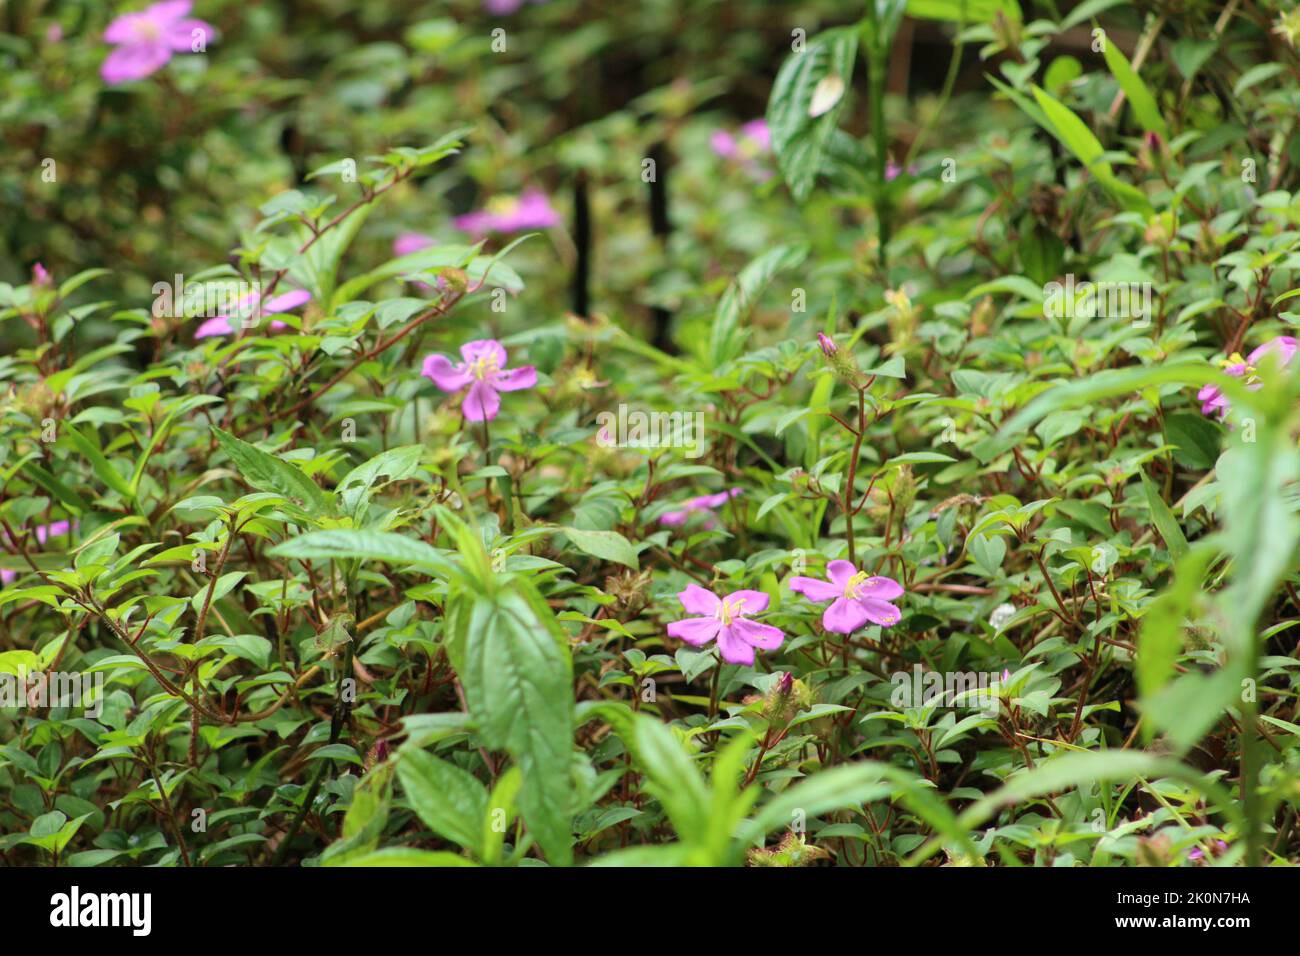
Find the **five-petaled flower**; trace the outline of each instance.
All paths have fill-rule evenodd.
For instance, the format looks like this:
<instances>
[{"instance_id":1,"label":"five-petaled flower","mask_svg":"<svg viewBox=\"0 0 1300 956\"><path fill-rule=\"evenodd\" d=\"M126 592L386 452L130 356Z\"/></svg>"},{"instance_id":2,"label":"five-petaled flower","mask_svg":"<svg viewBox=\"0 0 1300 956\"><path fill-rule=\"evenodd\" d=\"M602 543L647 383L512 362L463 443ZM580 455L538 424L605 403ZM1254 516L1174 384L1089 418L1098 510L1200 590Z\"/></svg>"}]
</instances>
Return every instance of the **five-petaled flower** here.
<instances>
[{"instance_id":1,"label":"five-petaled flower","mask_svg":"<svg viewBox=\"0 0 1300 956\"><path fill-rule=\"evenodd\" d=\"M187 16L191 7L191 0L166 0L139 11L120 15L111 22L104 33L104 40L115 47L101 66L101 76L108 84L117 84L146 77L167 64L176 52L194 52L196 38L204 43L214 28L204 21Z\"/></svg>"},{"instance_id":2,"label":"five-petaled flower","mask_svg":"<svg viewBox=\"0 0 1300 956\"><path fill-rule=\"evenodd\" d=\"M1237 353L1222 361L1226 374L1235 377L1245 377L1247 389L1257 390L1263 386L1257 374L1257 368L1268 354L1276 352L1281 367L1286 367L1293 359L1300 341L1290 336L1279 336L1256 348L1244 359ZM1202 413L1208 416L1217 413L1222 419L1230 409L1230 402L1217 386L1209 384L1201 388L1196 398L1202 402Z\"/></svg>"},{"instance_id":3,"label":"five-petaled flower","mask_svg":"<svg viewBox=\"0 0 1300 956\"><path fill-rule=\"evenodd\" d=\"M708 515L702 525L706 529L712 528L716 523L711 511L722 506L729 500L741 494L742 489L737 486L722 492L691 498L682 503L673 510L664 513L659 519L660 524L676 528L684 524L694 512L703 512Z\"/></svg>"},{"instance_id":4,"label":"five-petaled flower","mask_svg":"<svg viewBox=\"0 0 1300 956\"><path fill-rule=\"evenodd\" d=\"M534 366L524 366L514 369L506 369L507 355L505 348L495 339L471 341L462 345L460 351L463 361L454 365L444 354L430 354L424 361L422 374L445 392L457 392L469 385L462 406L462 412L468 421L491 421L497 416L500 406L499 392L507 392L533 387L538 379Z\"/></svg>"},{"instance_id":5,"label":"five-petaled flower","mask_svg":"<svg viewBox=\"0 0 1300 956\"><path fill-rule=\"evenodd\" d=\"M793 577L789 583L792 590L817 603L832 602L823 615L823 627L828 631L848 635L869 623L887 627L897 624L901 616L898 608L889 602L903 596L904 590L899 583L888 577L872 576L858 570L847 560L834 560L827 565L829 582L802 576Z\"/></svg>"},{"instance_id":6,"label":"five-petaled flower","mask_svg":"<svg viewBox=\"0 0 1300 956\"><path fill-rule=\"evenodd\" d=\"M786 636L779 628L747 619L750 615L759 614L767 610L769 599L767 593L751 590L741 590L722 598L707 589L692 583L677 595L684 609L690 614L699 615L672 622L668 625L667 634L697 646L704 645L716 639L721 658L731 664L753 665L755 658L755 649L776 650Z\"/></svg>"}]
</instances>

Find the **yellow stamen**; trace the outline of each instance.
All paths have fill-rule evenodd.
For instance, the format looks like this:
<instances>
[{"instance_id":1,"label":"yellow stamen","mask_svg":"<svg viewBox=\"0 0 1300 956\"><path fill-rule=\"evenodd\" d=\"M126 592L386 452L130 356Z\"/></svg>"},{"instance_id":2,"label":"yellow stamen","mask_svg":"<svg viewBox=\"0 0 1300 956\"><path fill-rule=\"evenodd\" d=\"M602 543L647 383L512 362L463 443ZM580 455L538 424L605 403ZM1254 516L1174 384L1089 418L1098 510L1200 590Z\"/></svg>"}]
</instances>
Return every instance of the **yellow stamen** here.
<instances>
[{"instance_id":1,"label":"yellow stamen","mask_svg":"<svg viewBox=\"0 0 1300 956\"><path fill-rule=\"evenodd\" d=\"M859 571L854 574L845 585L844 596L851 599L857 597L857 590L871 577L867 572Z\"/></svg>"},{"instance_id":2,"label":"yellow stamen","mask_svg":"<svg viewBox=\"0 0 1300 956\"><path fill-rule=\"evenodd\" d=\"M730 625L735 617L740 615L745 599L739 599L733 602L723 600L720 604L717 615L724 626Z\"/></svg>"},{"instance_id":3,"label":"yellow stamen","mask_svg":"<svg viewBox=\"0 0 1300 956\"><path fill-rule=\"evenodd\" d=\"M490 355L480 357L470 364L469 370L474 377L480 380L495 376L500 369L495 357Z\"/></svg>"}]
</instances>

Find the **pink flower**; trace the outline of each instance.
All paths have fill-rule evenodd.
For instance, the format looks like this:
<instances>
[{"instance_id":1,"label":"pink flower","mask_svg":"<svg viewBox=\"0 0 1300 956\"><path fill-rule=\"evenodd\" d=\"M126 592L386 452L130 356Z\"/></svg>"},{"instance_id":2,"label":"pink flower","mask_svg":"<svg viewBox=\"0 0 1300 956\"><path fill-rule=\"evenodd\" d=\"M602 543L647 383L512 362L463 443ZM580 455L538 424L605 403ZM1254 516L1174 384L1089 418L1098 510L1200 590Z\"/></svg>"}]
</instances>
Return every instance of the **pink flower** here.
<instances>
[{"instance_id":1,"label":"pink flower","mask_svg":"<svg viewBox=\"0 0 1300 956\"><path fill-rule=\"evenodd\" d=\"M751 160L771 151L771 137L769 127L764 119L756 119L742 125L737 136L725 130L716 131L711 138L711 145L715 153L723 158L741 160Z\"/></svg>"},{"instance_id":2,"label":"pink flower","mask_svg":"<svg viewBox=\"0 0 1300 956\"><path fill-rule=\"evenodd\" d=\"M780 646L785 635L776 627L748 620L750 615L763 613L770 601L766 593L750 590L737 591L725 598L720 598L709 590L692 583L676 596L689 614L700 615L669 623L667 630L669 636L678 638L694 646L703 646L716 638L722 659L733 664L753 665L755 658L754 649L774 650Z\"/></svg>"},{"instance_id":3,"label":"pink flower","mask_svg":"<svg viewBox=\"0 0 1300 956\"><path fill-rule=\"evenodd\" d=\"M258 317L257 307L260 301L260 293L255 291L247 294L238 302L237 315L221 315L203 322L195 332L195 339L238 333L242 325L243 317ZM311 300L311 294L303 290L294 290L269 299L260 308L260 315L266 315L287 312L302 306ZM278 331L287 327L285 323L273 320L268 326L270 330Z\"/></svg>"},{"instance_id":4,"label":"pink flower","mask_svg":"<svg viewBox=\"0 0 1300 956\"><path fill-rule=\"evenodd\" d=\"M1263 384L1258 377L1257 368L1266 355L1277 351L1280 364L1283 369L1290 364L1300 343L1296 338L1281 335L1256 348L1244 359L1237 353L1222 361L1226 374L1235 377L1245 377L1248 390L1258 390ZM1207 416L1217 413L1221 419L1226 416L1230 408L1230 403L1217 386L1210 384L1201 388L1196 398L1202 402L1202 413Z\"/></svg>"},{"instance_id":5,"label":"pink flower","mask_svg":"<svg viewBox=\"0 0 1300 956\"><path fill-rule=\"evenodd\" d=\"M818 332L818 343L824 355L828 358L833 357L838 351L838 347L832 338L821 332Z\"/></svg>"},{"instance_id":6,"label":"pink flower","mask_svg":"<svg viewBox=\"0 0 1300 956\"><path fill-rule=\"evenodd\" d=\"M529 189L519 197L503 196L493 198L485 208L455 218L452 223L459 229L480 238L491 232L512 232L528 229L552 228L561 225L561 217L552 207L547 196L539 190Z\"/></svg>"},{"instance_id":7,"label":"pink flower","mask_svg":"<svg viewBox=\"0 0 1300 956\"><path fill-rule=\"evenodd\" d=\"M38 262L34 264L32 272L32 285L40 287L48 286L52 284L51 276L42 263Z\"/></svg>"},{"instance_id":8,"label":"pink flower","mask_svg":"<svg viewBox=\"0 0 1300 956\"><path fill-rule=\"evenodd\" d=\"M1220 839L1215 841L1212 847L1215 856L1221 855L1228 850L1228 844L1224 841ZM1204 859L1205 855L1204 851L1199 847L1195 847L1188 853L1188 859L1198 861Z\"/></svg>"},{"instance_id":9,"label":"pink flower","mask_svg":"<svg viewBox=\"0 0 1300 956\"><path fill-rule=\"evenodd\" d=\"M817 603L833 601L822 617L823 627L828 631L848 635L870 622L887 628L900 620L900 610L889 602L904 595L903 587L892 579L859 572L849 561L835 560L827 565L829 582L801 576L793 577L789 583L792 590Z\"/></svg>"},{"instance_id":10,"label":"pink flower","mask_svg":"<svg viewBox=\"0 0 1300 956\"><path fill-rule=\"evenodd\" d=\"M434 238L423 234L412 232L401 233L394 241L392 249L395 256L402 257L415 253L434 244Z\"/></svg>"},{"instance_id":11,"label":"pink flower","mask_svg":"<svg viewBox=\"0 0 1300 956\"><path fill-rule=\"evenodd\" d=\"M734 487L728 490L714 494L695 497L683 502L678 509L664 513L659 519L660 524L672 527L682 526L694 512L709 512L724 505L727 501L741 494L742 488ZM710 513L703 526L711 529L716 522Z\"/></svg>"},{"instance_id":12,"label":"pink flower","mask_svg":"<svg viewBox=\"0 0 1300 956\"><path fill-rule=\"evenodd\" d=\"M737 135L725 130L719 130L712 135L710 142L713 152L726 159L736 161L757 178L762 179L770 178L771 173L761 161L772 152L770 129L764 119L756 119L742 125Z\"/></svg>"},{"instance_id":13,"label":"pink flower","mask_svg":"<svg viewBox=\"0 0 1300 956\"><path fill-rule=\"evenodd\" d=\"M488 339L471 341L462 345L460 351L463 361L455 365L443 354L432 354L426 357L421 374L434 382L444 392L456 392L468 385L469 389L462 403L462 412L468 421L490 421L496 418L500 407L499 393L531 388L536 385L537 375L533 365L506 370L507 352L497 340Z\"/></svg>"},{"instance_id":14,"label":"pink flower","mask_svg":"<svg viewBox=\"0 0 1300 956\"><path fill-rule=\"evenodd\" d=\"M47 525L38 526L34 531L34 535L38 543L43 544L51 537L58 537L68 534L74 526L70 521L60 520ZM17 577L18 572L10 570L0 569L0 581L7 585ZM8 535L4 536L8 541Z\"/></svg>"},{"instance_id":15,"label":"pink flower","mask_svg":"<svg viewBox=\"0 0 1300 956\"><path fill-rule=\"evenodd\" d=\"M214 28L204 21L187 17L191 7L191 0L166 0L154 4L139 12L122 14L111 22L104 33L104 41L116 46L101 66L101 76L108 84L117 84L146 77L164 66L176 52L193 52L195 39L205 41Z\"/></svg>"},{"instance_id":16,"label":"pink flower","mask_svg":"<svg viewBox=\"0 0 1300 956\"><path fill-rule=\"evenodd\" d=\"M507 15L512 13L524 6L525 0L485 0L484 7L490 14L497 15ZM531 0L535 3L539 3L546 2L546 0Z\"/></svg>"}]
</instances>

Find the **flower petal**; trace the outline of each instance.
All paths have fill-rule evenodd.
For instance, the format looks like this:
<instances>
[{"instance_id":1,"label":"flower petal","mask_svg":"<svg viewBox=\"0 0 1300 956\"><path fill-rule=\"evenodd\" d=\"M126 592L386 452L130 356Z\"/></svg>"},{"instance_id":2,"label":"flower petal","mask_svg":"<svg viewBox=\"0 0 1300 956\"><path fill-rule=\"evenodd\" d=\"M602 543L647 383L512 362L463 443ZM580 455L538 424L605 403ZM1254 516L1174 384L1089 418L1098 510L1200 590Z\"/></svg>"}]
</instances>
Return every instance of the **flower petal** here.
<instances>
[{"instance_id":1,"label":"flower petal","mask_svg":"<svg viewBox=\"0 0 1300 956\"><path fill-rule=\"evenodd\" d=\"M524 366L514 369L500 371L491 381L491 385L497 390L506 392L530 388L536 385L537 379L536 369L532 366Z\"/></svg>"},{"instance_id":2,"label":"flower petal","mask_svg":"<svg viewBox=\"0 0 1300 956\"><path fill-rule=\"evenodd\" d=\"M729 663L743 665L753 665L755 659L754 647L743 639L736 625L741 622L737 621L731 625L718 628L718 645L722 658Z\"/></svg>"},{"instance_id":3,"label":"flower petal","mask_svg":"<svg viewBox=\"0 0 1300 956\"><path fill-rule=\"evenodd\" d=\"M433 238L420 233L408 232L398 236L393 243L393 254L399 257L403 257L434 245Z\"/></svg>"},{"instance_id":4,"label":"flower petal","mask_svg":"<svg viewBox=\"0 0 1300 956\"><path fill-rule=\"evenodd\" d=\"M446 356L439 354L431 354L425 358L421 374L433 381L438 388L446 392L456 392L468 385L472 380L472 375L462 367L453 366L451 362Z\"/></svg>"},{"instance_id":5,"label":"flower petal","mask_svg":"<svg viewBox=\"0 0 1300 956\"><path fill-rule=\"evenodd\" d=\"M659 523L666 526L675 527L683 525L689 517L692 512L685 510L676 510L667 512L660 516Z\"/></svg>"},{"instance_id":6,"label":"flower petal","mask_svg":"<svg viewBox=\"0 0 1300 956\"><path fill-rule=\"evenodd\" d=\"M860 602L841 597L824 612L822 620L823 626L827 631L843 634L849 634L863 627L868 622L868 615Z\"/></svg>"},{"instance_id":7,"label":"flower petal","mask_svg":"<svg viewBox=\"0 0 1300 956\"><path fill-rule=\"evenodd\" d=\"M856 602L862 609L863 613L871 622L881 626L888 627L892 626L900 620L901 614L898 608L885 601L868 598L861 598Z\"/></svg>"},{"instance_id":8,"label":"flower petal","mask_svg":"<svg viewBox=\"0 0 1300 956\"><path fill-rule=\"evenodd\" d=\"M695 617L669 623L667 630L668 635L682 640L694 646L700 646L708 643L717 636L721 627L720 621L713 617Z\"/></svg>"},{"instance_id":9,"label":"flower petal","mask_svg":"<svg viewBox=\"0 0 1300 956\"><path fill-rule=\"evenodd\" d=\"M1287 336L1279 336L1260 346L1251 352L1247 358L1247 365L1254 367L1258 367L1266 355L1277 352L1279 365L1284 367L1289 364L1294 356L1300 342L1295 338Z\"/></svg>"},{"instance_id":10,"label":"flower petal","mask_svg":"<svg viewBox=\"0 0 1300 956\"><path fill-rule=\"evenodd\" d=\"M109 84L117 84L139 79L149 76L165 65L172 58L172 52L165 45L158 43L139 43L131 42L118 47L112 51L101 66L101 77Z\"/></svg>"},{"instance_id":11,"label":"flower petal","mask_svg":"<svg viewBox=\"0 0 1300 956\"><path fill-rule=\"evenodd\" d=\"M718 596L708 589L692 583L676 595L687 613L710 616L716 615L720 602Z\"/></svg>"},{"instance_id":12,"label":"flower petal","mask_svg":"<svg viewBox=\"0 0 1300 956\"><path fill-rule=\"evenodd\" d=\"M738 619L733 622L732 629L744 641L754 647L764 650L775 650L780 646L785 636L779 628L763 623L745 619Z\"/></svg>"},{"instance_id":13,"label":"flower petal","mask_svg":"<svg viewBox=\"0 0 1300 956\"><path fill-rule=\"evenodd\" d=\"M499 369L503 369L508 359L506 351L499 341L492 339L469 341L460 347L462 357L467 365L471 365L481 359L488 363L494 362Z\"/></svg>"},{"instance_id":14,"label":"flower petal","mask_svg":"<svg viewBox=\"0 0 1300 956\"><path fill-rule=\"evenodd\" d=\"M803 594L807 599L819 603L832 600L842 596L843 588L828 582L804 576L796 576L789 579L788 585L792 591Z\"/></svg>"},{"instance_id":15,"label":"flower petal","mask_svg":"<svg viewBox=\"0 0 1300 956\"><path fill-rule=\"evenodd\" d=\"M720 507L732 498L737 497L743 490L737 487L710 495L700 496L690 499L686 503L687 508L702 509L711 509Z\"/></svg>"},{"instance_id":16,"label":"flower petal","mask_svg":"<svg viewBox=\"0 0 1300 956\"><path fill-rule=\"evenodd\" d=\"M898 582L891 578L880 576L867 577L856 589L856 596L860 599L867 598L882 601L891 601L904 595L904 589Z\"/></svg>"},{"instance_id":17,"label":"flower petal","mask_svg":"<svg viewBox=\"0 0 1300 956\"><path fill-rule=\"evenodd\" d=\"M500 401L498 393L486 381L474 381L462 403L462 411L466 419L473 422L488 421L494 420L500 410Z\"/></svg>"},{"instance_id":18,"label":"flower petal","mask_svg":"<svg viewBox=\"0 0 1300 956\"><path fill-rule=\"evenodd\" d=\"M229 334L235 330L232 320L227 316L219 316L202 322L195 332L195 339Z\"/></svg>"},{"instance_id":19,"label":"flower petal","mask_svg":"<svg viewBox=\"0 0 1300 956\"><path fill-rule=\"evenodd\" d=\"M261 313L266 314L272 314L286 312L299 307L310 301L312 297L310 293L305 290L293 290L267 300L261 304Z\"/></svg>"},{"instance_id":20,"label":"flower petal","mask_svg":"<svg viewBox=\"0 0 1300 956\"><path fill-rule=\"evenodd\" d=\"M845 560L835 560L828 563L827 568L828 577L831 582L839 586L842 591L852 576L858 572L853 564Z\"/></svg>"},{"instance_id":21,"label":"flower petal","mask_svg":"<svg viewBox=\"0 0 1300 956\"><path fill-rule=\"evenodd\" d=\"M726 602L734 607L739 602L743 602L734 613L747 616L763 613L768 608L770 597L765 592L753 590L740 590L727 595Z\"/></svg>"}]
</instances>

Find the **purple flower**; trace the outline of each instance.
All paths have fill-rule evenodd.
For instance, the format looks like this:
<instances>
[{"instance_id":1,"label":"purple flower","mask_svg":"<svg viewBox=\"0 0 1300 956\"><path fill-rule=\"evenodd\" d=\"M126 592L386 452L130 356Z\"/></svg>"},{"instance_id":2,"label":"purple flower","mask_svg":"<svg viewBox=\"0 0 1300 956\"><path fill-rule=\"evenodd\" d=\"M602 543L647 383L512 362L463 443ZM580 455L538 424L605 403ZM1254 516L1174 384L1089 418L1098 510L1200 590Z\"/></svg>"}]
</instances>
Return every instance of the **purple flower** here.
<instances>
[{"instance_id":1,"label":"purple flower","mask_svg":"<svg viewBox=\"0 0 1300 956\"><path fill-rule=\"evenodd\" d=\"M505 348L494 339L472 341L462 345L460 351L463 361L455 365L443 354L432 354L426 357L421 374L434 382L444 392L457 392L468 385L469 389L462 403L462 412L468 421L490 421L496 418L500 407L499 393L531 388L536 384L537 374L533 365L506 370L507 354Z\"/></svg>"},{"instance_id":2,"label":"purple flower","mask_svg":"<svg viewBox=\"0 0 1300 956\"><path fill-rule=\"evenodd\" d=\"M759 614L767 609L769 599L766 593L750 590L741 590L723 598L696 584L692 584L677 595L684 609L690 614L699 615L670 623L667 630L669 636L678 638L694 646L702 646L716 639L722 659L733 664L753 665L755 657L754 649L773 650L779 647L785 635L776 627L748 620L749 615Z\"/></svg>"},{"instance_id":3,"label":"purple flower","mask_svg":"<svg viewBox=\"0 0 1300 956\"><path fill-rule=\"evenodd\" d=\"M256 291L249 293L240 299L237 308L237 315L221 315L203 322L195 332L195 339L238 333L244 317L252 317L261 314L273 314L287 312L302 306L311 300L311 294L303 290L294 290L269 299L257 309L260 302L260 293ZM268 329L276 331L286 328L286 324L280 321L271 321Z\"/></svg>"},{"instance_id":4,"label":"purple flower","mask_svg":"<svg viewBox=\"0 0 1300 956\"><path fill-rule=\"evenodd\" d=\"M824 355L828 358L833 357L838 351L838 347L832 338L821 332L818 332L818 343Z\"/></svg>"},{"instance_id":5,"label":"purple flower","mask_svg":"<svg viewBox=\"0 0 1300 956\"><path fill-rule=\"evenodd\" d=\"M503 16L513 13L524 6L525 0L485 0L484 7L487 12L494 15ZM546 2L546 0L531 0L531 2L538 3Z\"/></svg>"},{"instance_id":6,"label":"purple flower","mask_svg":"<svg viewBox=\"0 0 1300 956\"><path fill-rule=\"evenodd\" d=\"M1212 847L1215 856L1221 855L1228 850L1228 844L1224 841L1220 839L1215 841ZM1189 852L1188 856L1189 860L1198 861L1204 859L1205 855L1204 851L1199 847L1195 847Z\"/></svg>"},{"instance_id":7,"label":"purple flower","mask_svg":"<svg viewBox=\"0 0 1300 956\"><path fill-rule=\"evenodd\" d=\"M193 52L195 40L205 41L214 28L204 21L187 17L192 4L189 0L166 0L148 7L143 11L123 14L114 19L106 29L103 40L116 46L101 66L101 76L108 84L117 84L143 78L155 72L167 63L176 52Z\"/></svg>"},{"instance_id":8,"label":"purple flower","mask_svg":"<svg viewBox=\"0 0 1300 956\"><path fill-rule=\"evenodd\" d=\"M480 238L491 232L505 233L529 229L538 229L555 227L561 224L561 217L552 207L546 194L536 189L529 189L519 197L509 196L494 197L485 208L455 218L452 223L459 229Z\"/></svg>"},{"instance_id":9,"label":"purple flower","mask_svg":"<svg viewBox=\"0 0 1300 956\"><path fill-rule=\"evenodd\" d=\"M684 502L676 509L665 513L659 517L660 524L672 527L682 526L694 512L709 512L724 505L727 501L741 494L742 488L734 487L725 491L714 494L695 497ZM716 522L710 513L703 526L707 529L713 527Z\"/></svg>"},{"instance_id":10,"label":"purple flower","mask_svg":"<svg viewBox=\"0 0 1300 956\"><path fill-rule=\"evenodd\" d=\"M1292 360L1300 343L1296 338L1281 335L1256 348L1244 359L1237 353L1222 361L1227 375L1246 378L1246 388L1256 390L1263 386L1257 375L1257 368L1266 355L1277 351L1281 368L1285 368ZM1201 388L1197 395L1198 400L1202 402L1202 413L1207 416L1217 413L1221 419L1226 416L1230 408L1230 403L1217 386L1210 384Z\"/></svg>"},{"instance_id":11,"label":"purple flower","mask_svg":"<svg viewBox=\"0 0 1300 956\"><path fill-rule=\"evenodd\" d=\"M765 120L757 118L742 125L737 135L725 130L716 131L711 138L711 145L715 153L723 158L739 160L752 160L771 151L771 139L770 130Z\"/></svg>"},{"instance_id":12,"label":"purple flower","mask_svg":"<svg viewBox=\"0 0 1300 956\"><path fill-rule=\"evenodd\" d=\"M38 262L34 264L32 272L32 285L39 287L48 286L52 284L50 273L45 268L42 263Z\"/></svg>"},{"instance_id":13,"label":"purple flower","mask_svg":"<svg viewBox=\"0 0 1300 956\"><path fill-rule=\"evenodd\" d=\"M801 576L793 577L789 583L792 590L817 603L833 602L823 615L823 627L828 631L844 634L852 633L870 622L885 627L895 625L900 619L899 609L889 602L903 596L904 590L899 583L889 577L871 576L858 570L847 560L834 560L827 565L828 582Z\"/></svg>"},{"instance_id":14,"label":"purple flower","mask_svg":"<svg viewBox=\"0 0 1300 956\"><path fill-rule=\"evenodd\" d=\"M58 537L68 534L74 526L70 521L60 520L47 525L38 526L34 531L34 535L38 543L43 544L51 537ZM0 569L0 581L7 585L17 577L18 571ZM8 535L4 536L8 541Z\"/></svg>"},{"instance_id":15,"label":"purple flower","mask_svg":"<svg viewBox=\"0 0 1300 956\"><path fill-rule=\"evenodd\" d=\"M394 241L392 247L394 256L403 257L434 245L434 239L424 234L412 232L401 233Z\"/></svg>"},{"instance_id":16,"label":"purple flower","mask_svg":"<svg viewBox=\"0 0 1300 956\"><path fill-rule=\"evenodd\" d=\"M772 152L770 129L764 119L756 119L743 124L736 135L724 130L715 131L710 141L713 151L720 157L737 162L756 178L765 179L771 177L771 172L764 164L762 160Z\"/></svg>"}]
</instances>

